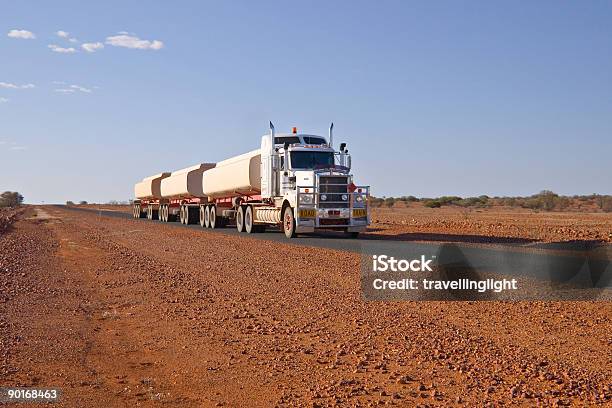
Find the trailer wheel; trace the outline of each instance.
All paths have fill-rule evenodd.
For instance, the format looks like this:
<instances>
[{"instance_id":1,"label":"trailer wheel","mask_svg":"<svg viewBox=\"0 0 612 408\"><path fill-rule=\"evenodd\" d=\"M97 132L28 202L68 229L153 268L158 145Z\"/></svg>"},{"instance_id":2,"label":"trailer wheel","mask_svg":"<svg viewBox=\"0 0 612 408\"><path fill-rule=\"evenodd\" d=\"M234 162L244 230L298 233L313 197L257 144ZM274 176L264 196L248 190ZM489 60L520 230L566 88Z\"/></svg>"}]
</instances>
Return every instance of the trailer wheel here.
<instances>
[{"instance_id":1,"label":"trailer wheel","mask_svg":"<svg viewBox=\"0 0 612 408\"><path fill-rule=\"evenodd\" d=\"M236 225L238 232L245 232L245 210L244 206L239 206L236 215Z\"/></svg>"},{"instance_id":2,"label":"trailer wheel","mask_svg":"<svg viewBox=\"0 0 612 408\"><path fill-rule=\"evenodd\" d=\"M145 218L145 214L143 213L141 205L139 204L137 207L138 214L138 218Z\"/></svg>"},{"instance_id":3,"label":"trailer wheel","mask_svg":"<svg viewBox=\"0 0 612 408\"><path fill-rule=\"evenodd\" d=\"M220 224L221 224L217 218L217 214L216 207L217 206L213 205L209 207L209 226L212 230L221 226Z\"/></svg>"},{"instance_id":4,"label":"trailer wheel","mask_svg":"<svg viewBox=\"0 0 612 408\"><path fill-rule=\"evenodd\" d=\"M210 228L211 226L210 220L211 218L211 210L212 206L206 206L204 210L204 224L206 228Z\"/></svg>"},{"instance_id":5,"label":"trailer wheel","mask_svg":"<svg viewBox=\"0 0 612 408\"><path fill-rule=\"evenodd\" d=\"M161 205L159 207L159 218L160 222L164 222L164 207L165 206Z\"/></svg>"},{"instance_id":6,"label":"trailer wheel","mask_svg":"<svg viewBox=\"0 0 612 408\"><path fill-rule=\"evenodd\" d=\"M199 211L199 223L202 228L204 228L206 227L205 222L205 207L201 205L200 204Z\"/></svg>"},{"instance_id":7,"label":"trailer wheel","mask_svg":"<svg viewBox=\"0 0 612 408\"><path fill-rule=\"evenodd\" d=\"M293 238L297 235L295 231L296 227L295 222L295 218L293 212L293 208L289 206L284 208L283 217L283 229L285 234L287 238Z\"/></svg>"},{"instance_id":8,"label":"trailer wheel","mask_svg":"<svg viewBox=\"0 0 612 408\"><path fill-rule=\"evenodd\" d=\"M251 233L258 232L257 230L257 226L254 225L253 215L253 211L252 206L248 205L247 207L246 205L246 209L244 212L244 228L246 232L250 234Z\"/></svg>"}]
</instances>

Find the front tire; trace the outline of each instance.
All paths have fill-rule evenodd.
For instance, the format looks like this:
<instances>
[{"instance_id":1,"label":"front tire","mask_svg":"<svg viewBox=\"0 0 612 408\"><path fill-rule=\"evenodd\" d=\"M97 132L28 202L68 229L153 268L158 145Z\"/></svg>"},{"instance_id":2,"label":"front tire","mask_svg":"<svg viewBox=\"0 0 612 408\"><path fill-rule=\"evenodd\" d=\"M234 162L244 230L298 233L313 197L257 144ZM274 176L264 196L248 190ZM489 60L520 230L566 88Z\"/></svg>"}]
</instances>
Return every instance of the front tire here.
<instances>
[{"instance_id":1,"label":"front tire","mask_svg":"<svg viewBox=\"0 0 612 408\"><path fill-rule=\"evenodd\" d=\"M286 206L283 212L283 229L285 234L287 238L293 238L297 235L295 231L296 229L295 219L294 215L293 210L290 206Z\"/></svg>"}]
</instances>

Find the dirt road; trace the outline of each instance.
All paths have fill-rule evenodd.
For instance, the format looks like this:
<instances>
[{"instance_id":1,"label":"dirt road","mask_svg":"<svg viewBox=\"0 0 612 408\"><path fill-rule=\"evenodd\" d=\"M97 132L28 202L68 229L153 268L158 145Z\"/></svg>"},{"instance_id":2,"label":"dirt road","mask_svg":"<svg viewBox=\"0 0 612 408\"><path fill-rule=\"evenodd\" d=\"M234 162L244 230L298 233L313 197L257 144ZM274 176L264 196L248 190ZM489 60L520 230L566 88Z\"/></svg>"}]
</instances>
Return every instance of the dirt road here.
<instances>
[{"instance_id":1,"label":"dirt road","mask_svg":"<svg viewBox=\"0 0 612 408\"><path fill-rule=\"evenodd\" d=\"M385 404L400 406L445 406L609 404L611 399L612 304L589 302L456 302L365 302L360 294L358 254L200 231L49 207L36 217L21 220L0 236L0 386L57 386L63 389L62 404L66 406L369 406Z\"/></svg>"}]
</instances>

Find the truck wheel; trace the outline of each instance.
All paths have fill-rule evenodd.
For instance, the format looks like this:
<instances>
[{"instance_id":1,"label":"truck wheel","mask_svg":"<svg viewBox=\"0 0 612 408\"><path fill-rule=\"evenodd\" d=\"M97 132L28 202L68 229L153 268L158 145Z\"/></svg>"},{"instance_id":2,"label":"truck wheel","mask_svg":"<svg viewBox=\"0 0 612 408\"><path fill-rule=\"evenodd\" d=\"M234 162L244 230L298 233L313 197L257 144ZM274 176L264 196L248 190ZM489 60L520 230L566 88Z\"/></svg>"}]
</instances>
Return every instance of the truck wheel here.
<instances>
[{"instance_id":1,"label":"truck wheel","mask_svg":"<svg viewBox=\"0 0 612 408\"><path fill-rule=\"evenodd\" d=\"M211 217L211 206L207 206L205 207L204 216L204 221L206 229L211 227L210 221Z\"/></svg>"},{"instance_id":2,"label":"truck wheel","mask_svg":"<svg viewBox=\"0 0 612 408\"><path fill-rule=\"evenodd\" d=\"M283 229L285 234L287 238L292 238L296 237L295 228L296 230L295 220L293 212L293 207L287 206L283 213Z\"/></svg>"},{"instance_id":3,"label":"truck wheel","mask_svg":"<svg viewBox=\"0 0 612 408\"><path fill-rule=\"evenodd\" d=\"M210 206L209 213L209 227L212 229L219 227L217 217L216 210L216 206L212 205L214 206Z\"/></svg>"},{"instance_id":4,"label":"truck wheel","mask_svg":"<svg viewBox=\"0 0 612 408\"><path fill-rule=\"evenodd\" d=\"M204 228L206 227L205 222L205 206L202 206L202 204L199 208L199 223L202 228Z\"/></svg>"},{"instance_id":5,"label":"truck wheel","mask_svg":"<svg viewBox=\"0 0 612 408\"><path fill-rule=\"evenodd\" d=\"M258 226L254 225L253 212L252 206L249 205L244 212L244 226L245 230L248 234L252 233L257 232L257 227Z\"/></svg>"},{"instance_id":6,"label":"truck wheel","mask_svg":"<svg viewBox=\"0 0 612 408\"><path fill-rule=\"evenodd\" d=\"M141 205L138 205L137 207L138 217L136 218L144 218L144 215L142 211Z\"/></svg>"},{"instance_id":7,"label":"truck wheel","mask_svg":"<svg viewBox=\"0 0 612 408\"><path fill-rule=\"evenodd\" d=\"M174 215L170 213L170 205L166 205L165 215L166 219L166 222L172 222L176 221L176 215Z\"/></svg>"},{"instance_id":8,"label":"truck wheel","mask_svg":"<svg viewBox=\"0 0 612 408\"><path fill-rule=\"evenodd\" d=\"M188 206L185 206L185 224L188 225L193 223L194 221L195 223L194 215L195 215L192 210L192 207Z\"/></svg>"},{"instance_id":9,"label":"truck wheel","mask_svg":"<svg viewBox=\"0 0 612 408\"><path fill-rule=\"evenodd\" d=\"M239 206L236 215L236 225L238 232L244 232L245 230L245 221L244 223L245 215L245 210L243 206Z\"/></svg>"},{"instance_id":10,"label":"truck wheel","mask_svg":"<svg viewBox=\"0 0 612 408\"><path fill-rule=\"evenodd\" d=\"M148 220L152 220L152 213L151 208L149 205L147 208L147 218Z\"/></svg>"},{"instance_id":11,"label":"truck wheel","mask_svg":"<svg viewBox=\"0 0 612 408\"><path fill-rule=\"evenodd\" d=\"M181 206L181 223L185 225L187 224L187 213L185 205Z\"/></svg>"},{"instance_id":12,"label":"truck wheel","mask_svg":"<svg viewBox=\"0 0 612 408\"><path fill-rule=\"evenodd\" d=\"M164 222L164 206L162 205L160 205L159 210L159 220L160 222Z\"/></svg>"}]
</instances>

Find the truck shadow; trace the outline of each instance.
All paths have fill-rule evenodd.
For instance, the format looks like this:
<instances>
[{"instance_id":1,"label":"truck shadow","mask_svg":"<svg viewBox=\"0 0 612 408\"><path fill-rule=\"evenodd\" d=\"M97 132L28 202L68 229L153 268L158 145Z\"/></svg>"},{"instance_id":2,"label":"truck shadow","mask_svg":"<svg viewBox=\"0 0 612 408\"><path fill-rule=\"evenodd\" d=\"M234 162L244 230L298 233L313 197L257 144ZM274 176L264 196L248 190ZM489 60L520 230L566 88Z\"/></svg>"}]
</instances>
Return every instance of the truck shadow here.
<instances>
[{"instance_id":1,"label":"truck shadow","mask_svg":"<svg viewBox=\"0 0 612 408\"><path fill-rule=\"evenodd\" d=\"M538 240L526 238L507 237L487 236L482 235L460 234L425 233L411 233L389 234L373 234L369 231L360 235L360 239L369 240L382 240L405 241L416 241L442 243L441 242L491 244L506 244L523 245L538 242Z\"/></svg>"}]
</instances>

